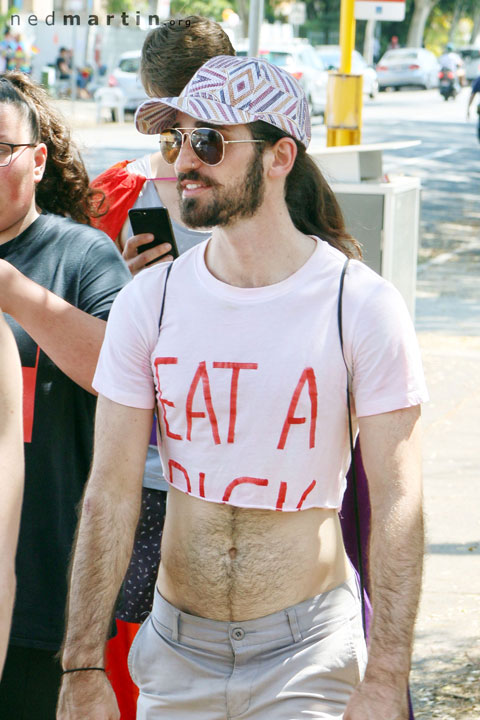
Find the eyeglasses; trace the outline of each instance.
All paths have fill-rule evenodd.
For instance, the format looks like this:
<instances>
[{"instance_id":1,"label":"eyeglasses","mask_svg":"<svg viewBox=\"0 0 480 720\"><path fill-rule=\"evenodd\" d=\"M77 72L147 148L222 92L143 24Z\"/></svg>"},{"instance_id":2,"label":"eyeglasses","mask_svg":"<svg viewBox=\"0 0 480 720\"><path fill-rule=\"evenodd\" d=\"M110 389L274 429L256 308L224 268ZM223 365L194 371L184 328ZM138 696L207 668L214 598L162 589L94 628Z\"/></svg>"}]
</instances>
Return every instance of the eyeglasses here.
<instances>
[{"instance_id":1,"label":"eyeglasses","mask_svg":"<svg viewBox=\"0 0 480 720\"><path fill-rule=\"evenodd\" d=\"M11 161L15 147L34 147L37 145L33 143L12 143L0 142L0 167L4 167L9 165Z\"/></svg>"},{"instance_id":2,"label":"eyeglasses","mask_svg":"<svg viewBox=\"0 0 480 720\"><path fill-rule=\"evenodd\" d=\"M187 128L170 128L163 131L160 135L160 150L165 161L170 164L174 164L179 155L185 137L189 136L192 149L201 162L210 166L215 166L219 164L223 161L225 152L225 145L233 143L244 143L249 142L254 143L265 142L261 140L248 139L242 140L225 140L223 136L218 130L211 128L196 128L187 132L181 132Z\"/></svg>"}]
</instances>

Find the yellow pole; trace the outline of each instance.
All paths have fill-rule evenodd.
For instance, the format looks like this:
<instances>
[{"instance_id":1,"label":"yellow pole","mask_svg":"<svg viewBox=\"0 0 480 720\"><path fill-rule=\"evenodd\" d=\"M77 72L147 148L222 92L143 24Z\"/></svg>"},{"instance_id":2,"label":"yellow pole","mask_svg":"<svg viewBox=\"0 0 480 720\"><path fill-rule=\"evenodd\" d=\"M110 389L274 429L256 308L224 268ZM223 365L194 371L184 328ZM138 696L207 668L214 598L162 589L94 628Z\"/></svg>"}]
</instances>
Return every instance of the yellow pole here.
<instances>
[{"instance_id":1,"label":"yellow pole","mask_svg":"<svg viewBox=\"0 0 480 720\"><path fill-rule=\"evenodd\" d=\"M340 19L340 32L341 62L339 71L344 74L350 74L352 65L352 52L354 48L355 36L354 0L341 0Z\"/></svg>"},{"instance_id":2,"label":"yellow pole","mask_svg":"<svg viewBox=\"0 0 480 720\"><path fill-rule=\"evenodd\" d=\"M363 77L351 75L352 63L352 55L355 45L355 33L354 0L341 0L340 19L340 35L341 59L339 71L330 73L327 91L327 107L325 116L327 127L327 146L338 146L360 144L361 139L362 85Z\"/></svg>"}]
</instances>

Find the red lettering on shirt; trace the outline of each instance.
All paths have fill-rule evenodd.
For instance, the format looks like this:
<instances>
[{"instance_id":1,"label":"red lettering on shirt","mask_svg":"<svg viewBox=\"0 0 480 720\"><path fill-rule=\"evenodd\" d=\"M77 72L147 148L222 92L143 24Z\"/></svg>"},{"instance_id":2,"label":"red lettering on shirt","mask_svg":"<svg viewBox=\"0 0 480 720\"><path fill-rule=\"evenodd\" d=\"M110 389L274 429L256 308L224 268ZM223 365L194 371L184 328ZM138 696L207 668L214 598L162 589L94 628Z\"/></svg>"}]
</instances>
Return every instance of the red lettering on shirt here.
<instances>
[{"instance_id":1,"label":"red lettering on shirt","mask_svg":"<svg viewBox=\"0 0 480 720\"><path fill-rule=\"evenodd\" d=\"M22 367L23 383L23 420L24 442L29 444L32 440L34 416L36 385L39 360L40 348L38 345L35 360L35 365L32 367Z\"/></svg>"},{"instance_id":2,"label":"red lettering on shirt","mask_svg":"<svg viewBox=\"0 0 480 720\"><path fill-rule=\"evenodd\" d=\"M173 468L174 468L182 472L185 478L187 487L187 493L191 493L191 484L189 476L186 469L179 463L169 458L168 464L169 468L169 481L173 486Z\"/></svg>"},{"instance_id":3,"label":"red lettering on shirt","mask_svg":"<svg viewBox=\"0 0 480 720\"><path fill-rule=\"evenodd\" d=\"M283 481L281 481L278 495L276 505L276 510L280 511L283 507L284 502L285 502L287 487L287 483Z\"/></svg>"},{"instance_id":4,"label":"red lettering on shirt","mask_svg":"<svg viewBox=\"0 0 480 720\"><path fill-rule=\"evenodd\" d=\"M269 483L268 479L262 479L250 477L240 477L233 480L227 487L225 491L224 495L222 499L223 502L228 502L230 498L233 491L238 485L247 483L252 484L259 486L268 486Z\"/></svg>"},{"instance_id":5,"label":"red lettering on shirt","mask_svg":"<svg viewBox=\"0 0 480 720\"><path fill-rule=\"evenodd\" d=\"M201 472L199 474L199 493L200 497L205 498L205 473Z\"/></svg>"},{"instance_id":6,"label":"red lettering on shirt","mask_svg":"<svg viewBox=\"0 0 480 720\"><path fill-rule=\"evenodd\" d=\"M312 482L304 492L301 497L296 509L300 510L306 498L316 485L316 481L314 479Z\"/></svg>"},{"instance_id":7,"label":"red lettering on shirt","mask_svg":"<svg viewBox=\"0 0 480 720\"><path fill-rule=\"evenodd\" d=\"M212 430L212 433L215 444L220 444L220 439L218 429L218 425L212 402L210 385L205 361L200 362L188 393L186 404L187 432L187 440L191 441L192 421L193 418L205 418L205 413L192 410L193 399L198 385L201 379L202 384L204 399Z\"/></svg>"},{"instance_id":8,"label":"red lettering on shirt","mask_svg":"<svg viewBox=\"0 0 480 720\"><path fill-rule=\"evenodd\" d=\"M258 369L258 363L219 362L214 362L212 367L217 368L232 369L232 373L230 393L230 414L228 436L227 443L234 443L235 427L237 411L238 385L239 375L241 369Z\"/></svg>"},{"instance_id":9,"label":"red lettering on shirt","mask_svg":"<svg viewBox=\"0 0 480 720\"><path fill-rule=\"evenodd\" d=\"M305 368L296 387L291 400L286 419L284 423L277 449L284 449L286 442L288 433L291 425L296 424L302 424L306 422L306 417L295 417L294 413L298 403L299 398L305 384L308 383L308 390L311 406L311 418L309 448L315 447L315 434L317 415L317 404L318 394L315 375L313 368Z\"/></svg>"},{"instance_id":10,"label":"red lettering on shirt","mask_svg":"<svg viewBox=\"0 0 480 720\"><path fill-rule=\"evenodd\" d=\"M162 411L165 427L166 435L173 439L182 440L182 436L171 432L169 426L166 414L166 406L175 407L173 402L165 398L163 399L158 368L159 365L168 365L177 364L179 358L175 357L158 357L154 360L158 391L158 398L162 407Z\"/></svg>"}]
</instances>

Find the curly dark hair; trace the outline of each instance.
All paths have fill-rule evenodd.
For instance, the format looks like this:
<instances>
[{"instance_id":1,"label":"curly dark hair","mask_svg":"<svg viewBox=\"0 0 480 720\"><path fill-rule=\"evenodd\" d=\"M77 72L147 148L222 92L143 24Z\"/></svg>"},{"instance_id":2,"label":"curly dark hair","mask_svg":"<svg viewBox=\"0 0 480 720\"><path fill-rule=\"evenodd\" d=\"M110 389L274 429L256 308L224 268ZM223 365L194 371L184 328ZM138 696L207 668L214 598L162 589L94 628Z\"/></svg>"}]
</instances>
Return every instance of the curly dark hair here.
<instances>
[{"instance_id":1,"label":"curly dark hair","mask_svg":"<svg viewBox=\"0 0 480 720\"><path fill-rule=\"evenodd\" d=\"M360 243L347 232L342 212L335 195L314 160L307 154L305 146L294 138L278 128L263 121L256 121L247 125L254 139L264 140L264 144L256 146L258 152L263 154L266 145L274 145L281 137L292 137L297 147L297 155L292 169L287 177L285 185L285 200L293 223L300 232L309 235L316 235L351 258L362 259L362 253Z\"/></svg>"},{"instance_id":2,"label":"curly dark hair","mask_svg":"<svg viewBox=\"0 0 480 720\"><path fill-rule=\"evenodd\" d=\"M36 202L42 210L62 216L68 217L80 223L89 224L92 217L99 217L98 209L104 196L101 191L90 188L88 175L78 149L71 137L70 131L64 118L53 106L51 100L45 90L23 73L17 72L8 72L0 78L0 103L13 104L25 119L30 128L32 142L45 144L48 151L44 175L36 188Z\"/></svg>"}]
</instances>

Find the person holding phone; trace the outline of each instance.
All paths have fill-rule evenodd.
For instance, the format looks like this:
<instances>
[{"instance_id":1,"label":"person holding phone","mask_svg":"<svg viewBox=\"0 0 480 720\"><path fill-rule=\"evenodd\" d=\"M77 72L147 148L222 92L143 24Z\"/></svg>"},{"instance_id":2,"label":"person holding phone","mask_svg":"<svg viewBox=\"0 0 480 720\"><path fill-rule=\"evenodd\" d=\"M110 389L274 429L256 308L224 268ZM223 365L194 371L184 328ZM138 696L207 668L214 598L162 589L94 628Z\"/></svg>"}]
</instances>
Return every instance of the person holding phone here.
<instances>
[{"instance_id":1,"label":"person holding phone","mask_svg":"<svg viewBox=\"0 0 480 720\"><path fill-rule=\"evenodd\" d=\"M131 272L135 274L155 261L173 259L168 253L171 249L168 242L144 249L153 241L154 226L148 233L134 234L128 213L131 208L138 209L160 207L166 207L170 217L177 246L180 254L209 237L210 230L188 228L181 219L176 188L176 178L158 150L132 161L123 161L106 170L92 182L92 187L103 191L106 197L101 212L108 211L94 221L96 226L105 231L114 241L127 263ZM143 45L140 72L143 85L150 97L177 96L201 65L210 58L219 55L234 55L235 52L228 36L217 22L197 15L173 18L149 32Z\"/></svg>"},{"instance_id":2,"label":"person holding phone","mask_svg":"<svg viewBox=\"0 0 480 720\"><path fill-rule=\"evenodd\" d=\"M178 97L149 100L137 110L136 123L141 132L160 135L162 153L178 177L182 219L191 226L213 226L212 237L167 266L160 264L141 273L119 294L110 317L94 383L99 392L94 459L79 526L70 587L67 630L62 657L64 676L56 720L80 720L91 715L116 720L119 716L102 662L111 609L129 558L137 519L143 466L154 408L159 404L159 449L170 487L154 606L134 641L129 658L131 674L141 689L136 718L286 720L306 716L319 719L408 718L407 685L422 571L423 533L419 406L427 397L418 345L406 305L395 288L359 261L359 245L346 231L338 203L313 160L306 153L311 134L307 97L289 73L260 59L219 56L205 63ZM358 586L344 547L338 516L350 457L346 392L348 376L352 376L353 428L360 433L372 504L370 555L374 610L367 661ZM339 335L339 287L343 277L342 346Z\"/></svg>"}]
</instances>

